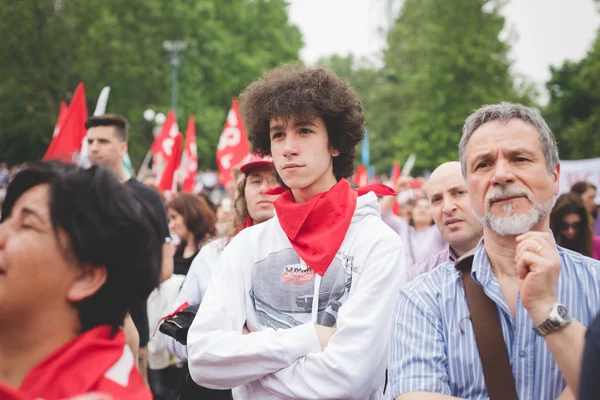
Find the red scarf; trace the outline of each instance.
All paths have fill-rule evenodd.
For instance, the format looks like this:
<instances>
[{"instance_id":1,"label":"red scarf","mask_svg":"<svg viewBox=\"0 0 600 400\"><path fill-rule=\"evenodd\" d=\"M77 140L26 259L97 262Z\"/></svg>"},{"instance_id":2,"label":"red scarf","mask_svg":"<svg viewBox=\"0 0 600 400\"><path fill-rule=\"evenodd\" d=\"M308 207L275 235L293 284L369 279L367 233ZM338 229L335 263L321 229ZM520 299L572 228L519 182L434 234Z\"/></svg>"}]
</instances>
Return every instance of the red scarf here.
<instances>
[{"instance_id":1,"label":"red scarf","mask_svg":"<svg viewBox=\"0 0 600 400\"><path fill-rule=\"evenodd\" d=\"M152 400L152 394L145 385L135 366L135 362L132 357L127 357L124 352L125 342L124 332L120 331L114 336L110 335L112 327L105 325L93 329L82 334L57 350L37 365L27 374L18 391L22 396L14 398L33 399L41 398L47 400L67 399L77 395L88 393L100 393L110 395L115 399Z\"/></svg>"},{"instance_id":2,"label":"red scarf","mask_svg":"<svg viewBox=\"0 0 600 400\"><path fill-rule=\"evenodd\" d=\"M383 184L375 184L352 190L348 181L343 178L328 191L315 195L307 202L302 204L294 202L291 191L280 187L271 189L265 193L271 195L282 194L274 203L280 225L301 259L314 271L321 276L325 273L338 251L345 237L356 209L357 197L372 191L379 195L396 195L395 191Z\"/></svg>"}]
</instances>

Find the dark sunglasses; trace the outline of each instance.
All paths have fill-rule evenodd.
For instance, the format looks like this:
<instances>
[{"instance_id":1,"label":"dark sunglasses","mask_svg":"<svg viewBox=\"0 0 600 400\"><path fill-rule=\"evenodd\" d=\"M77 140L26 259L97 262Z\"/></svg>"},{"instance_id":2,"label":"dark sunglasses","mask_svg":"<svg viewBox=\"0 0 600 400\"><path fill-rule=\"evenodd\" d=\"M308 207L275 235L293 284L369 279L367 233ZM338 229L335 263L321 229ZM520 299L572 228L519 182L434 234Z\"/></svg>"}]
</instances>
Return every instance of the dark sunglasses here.
<instances>
[{"instance_id":1,"label":"dark sunglasses","mask_svg":"<svg viewBox=\"0 0 600 400\"><path fill-rule=\"evenodd\" d=\"M564 230L569 230L567 229L572 228L577 231L581 224L581 221L573 223L568 223L563 221L562 223L561 221L561 229Z\"/></svg>"}]
</instances>

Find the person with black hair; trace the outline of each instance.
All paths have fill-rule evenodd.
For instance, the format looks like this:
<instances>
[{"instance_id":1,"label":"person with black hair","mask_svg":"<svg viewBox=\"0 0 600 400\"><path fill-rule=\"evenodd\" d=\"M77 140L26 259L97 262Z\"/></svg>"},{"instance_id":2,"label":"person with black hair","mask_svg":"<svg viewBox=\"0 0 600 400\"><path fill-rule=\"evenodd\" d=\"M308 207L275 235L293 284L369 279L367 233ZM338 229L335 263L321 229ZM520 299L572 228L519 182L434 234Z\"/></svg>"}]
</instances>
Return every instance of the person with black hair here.
<instances>
[{"instance_id":1,"label":"person with black hair","mask_svg":"<svg viewBox=\"0 0 600 400\"><path fill-rule=\"evenodd\" d=\"M592 231L595 231L596 235L600 235L600 232L595 230L598 220L599 220L595 202L597 187L593 184L589 182L585 181L578 181L571 186L570 192L579 196L588 213L589 217L589 223Z\"/></svg>"},{"instance_id":2,"label":"person with black hair","mask_svg":"<svg viewBox=\"0 0 600 400\"><path fill-rule=\"evenodd\" d=\"M56 162L39 162L27 166L9 183L0 221L0 366L0 398L43 398L49 400L63 399L86 393L103 393L114 398L143 400L152 398L136 368L133 355L126 343L121 327L127 312L133 305L143 301L158 284L161 270L160 224L143 200L131 188L124 189L114 174L100 167L85 169Z\"/></svg>"},{"instance_id":3,"label":"person with black hair","mask_svg":"<svg viewBox=\"0 0 600 400\"><path fill-rule=\"evenodd\" d=\"M249 86L239 99L253 154L272 157L277 179L282 186L265 193L280 196L274 203L275 217L258 225L246 228L231 240L221 255L219 267L212 279L187 335L187 351L190 374L196 383L214 389L234 389L235 399L381 399L384 391L393 304L401 285L405 267L403 246L400 237L381 220L377 196L395 194L392 189L380 184L354 191L347 180L354 172L355 148L364 137L364 116L362 106L351 86L328 69L285 66L270 71Z\"/></svg>"},{"instance_id":4,"label":"person with black hair","mask_svg":"<svg viewBox=\"0 0 600 400\"><path fill-rule=\"evenodd\" d=\"M589 221L590 216L581 198L577 193L571 192L564 193L558 197L550 215L550 227L557 245L595 259L600 259L600 237L595 236Z\"/></svg>"},{"instance_id":5,"label":"person with black hair","mask_svg":"<svg viewBox=\"0 0 600 400\"><path fill-rule=\"evenodd\" d=\"M124 117L116 114L108 114L100 116L93 116L88 119L85 125L87 132L88 154L91 165L101 165L111 170L123 184L136 191L148 205L161 224L161 231L159 235L162 239L162 265L161 282L167 279L173 274L173 251L169 231L166 210L159 193L147 186L128 174L123 165L122 159L128 148L128 135L129 123ZM145 298L140 303L134 305L130 312L131 316L139 334L139 365L142 376L147 380L147 347L150 337L150 331Z\"/></svg>"}]
</instances>

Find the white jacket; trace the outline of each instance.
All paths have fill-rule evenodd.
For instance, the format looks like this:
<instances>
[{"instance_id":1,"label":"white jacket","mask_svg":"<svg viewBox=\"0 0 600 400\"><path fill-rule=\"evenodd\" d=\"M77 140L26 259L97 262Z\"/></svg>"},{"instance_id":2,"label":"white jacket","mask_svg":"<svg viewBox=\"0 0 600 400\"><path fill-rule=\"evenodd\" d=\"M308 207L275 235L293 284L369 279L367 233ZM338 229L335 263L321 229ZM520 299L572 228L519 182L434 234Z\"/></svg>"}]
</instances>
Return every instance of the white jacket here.
<instances>
[{"instance_id":1,"label":"white jacket","mask_svg":"<svg viewBox=\"0 0 600 400\"><path fill-rule=\"evenodd\" d=\"M293 249L276 217L257 226L245 229L233 239L223 252L219 269L213 278L188 334L188 364L192 378L202 386L218 389L240 388L235 390L235 399L382 399L391 333L393 306L404 276L404 254L401 238L382 222L376 196L371 192L358 198L357 207L347 234L335 258L322 278L310 270ZM321 351L314 324L337 327L325 350ZM245 323L250 331L250 335L241 335Z\"/></svg>"},{"instance_id":2,"label":"white jacket","mask_svg":"<svg viewBox=\"0 0 600 400\"><path fill-rule=\"evenodd\" d=\"M204 245L194 259L186 276L182 286L169 312L163 314L163 316L173 311L186 302L190 305L200 304L215 270L219 267L219 262L220 256L227 243L228 238L218 238ZM165 344L169 352L182 360L187 360L187 351L186 346L178 342L173 338L163 334Z\"/></svg>"},{"instance_id":3,"label":"white jacket","mask_svg":"<svg viewBox=\"0 0 600 400\"><path fill-rule=\"evenodd\" d=\"M158 288L154 289L149 296L147 302L147 310L149 326L150 338L148 345L148 367L155 370L160 370L166 368L173 363L169 353L174 354L166 348L163 337L168 337L159 331L158 332L157 327L162 317L170 313L172 305L181 288L185 278L183 275L173 274L170 278L160 284Z\"/></svg>"}]
</instances>

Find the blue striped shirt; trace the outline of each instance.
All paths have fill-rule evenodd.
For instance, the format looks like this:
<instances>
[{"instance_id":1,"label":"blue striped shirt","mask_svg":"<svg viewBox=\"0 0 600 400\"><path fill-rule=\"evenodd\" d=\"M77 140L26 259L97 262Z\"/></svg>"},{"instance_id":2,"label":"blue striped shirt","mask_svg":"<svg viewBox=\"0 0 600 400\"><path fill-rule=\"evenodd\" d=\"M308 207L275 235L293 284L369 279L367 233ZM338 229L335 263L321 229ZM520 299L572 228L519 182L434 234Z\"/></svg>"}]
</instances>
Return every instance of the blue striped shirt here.
<instances>
[{"instance_id":1,"label":"blue striped shirt","mask_svg":"<svg viewBox=\"0 0 600 400\"><path fill-rule=\"evenodd\" d=\"M394 328L390 351L390 364L389 371L390 387L387 395L393 399L404 393L415 391L431 392L471 399L484 399L488 397L465 296L457 271L452 263L444 263L437 268L417 278L402 288L397 300L394 312ZM564 389L566 384L544 340L533 331L533 324L518 296L515 319L511 314L489 262L482 240L476 249L472 270L473 279L484 287L485 293L497 304L504 338L515 379L519 399L556 399ZM558 301L566 306L574 318L586 326L591 322L600 308L600 262L557 246L562 263L557 291Z\"/></svg>"}]
</instances>

